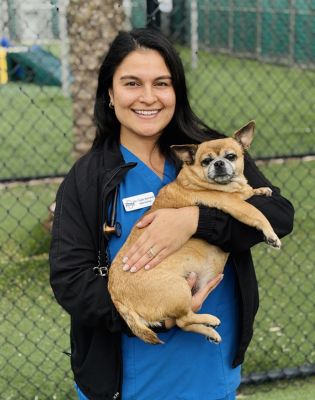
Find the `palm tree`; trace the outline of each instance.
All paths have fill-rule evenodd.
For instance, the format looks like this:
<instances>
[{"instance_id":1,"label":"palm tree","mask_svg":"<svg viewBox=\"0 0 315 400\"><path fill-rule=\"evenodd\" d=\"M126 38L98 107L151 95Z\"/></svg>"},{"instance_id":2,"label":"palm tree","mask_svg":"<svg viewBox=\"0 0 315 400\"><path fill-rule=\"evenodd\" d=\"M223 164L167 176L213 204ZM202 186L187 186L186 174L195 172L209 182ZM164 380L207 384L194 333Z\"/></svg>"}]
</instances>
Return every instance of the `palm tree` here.
<instances>
[{"instance_id":1,"label":"palm tree","mask_svg":"<svg viewBox=\"0 0 315 400\"><path fill-rule=\"evenodd\" d=\"M97 82L98 69L103 58L111 42L118 32L120 30L124 28L125 17L122 5L122 1L108 0L70 0L67 9L68 32L70 51L70 64L73 80L71 86L71 92L73 100L74 136L74 151L76 158L85 153L90 148L95 132L95 128L93 122L93 108Z\"/></svg>"}]
</instances>

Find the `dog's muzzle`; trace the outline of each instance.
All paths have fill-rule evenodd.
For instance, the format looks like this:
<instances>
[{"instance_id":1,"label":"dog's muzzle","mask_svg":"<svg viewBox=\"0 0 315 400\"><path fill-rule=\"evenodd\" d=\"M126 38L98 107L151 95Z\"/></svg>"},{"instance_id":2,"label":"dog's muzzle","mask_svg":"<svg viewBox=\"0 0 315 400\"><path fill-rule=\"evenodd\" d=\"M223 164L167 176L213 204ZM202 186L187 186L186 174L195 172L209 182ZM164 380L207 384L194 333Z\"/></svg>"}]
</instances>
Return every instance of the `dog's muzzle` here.
<instances>
[{"instance_id":1,"label":"dog's muzzle","mask_svg":"<svg viewBox=\"0 0 315 400\"><path fill-rule=\"evenodd\" d=\"M208 172L208 178L209 178L217 183L220 183L225 184L230 182L234 175L234 168L232 164L227 160L220 159L216 159L209 165Z\"/></svg>"}]
</instances>

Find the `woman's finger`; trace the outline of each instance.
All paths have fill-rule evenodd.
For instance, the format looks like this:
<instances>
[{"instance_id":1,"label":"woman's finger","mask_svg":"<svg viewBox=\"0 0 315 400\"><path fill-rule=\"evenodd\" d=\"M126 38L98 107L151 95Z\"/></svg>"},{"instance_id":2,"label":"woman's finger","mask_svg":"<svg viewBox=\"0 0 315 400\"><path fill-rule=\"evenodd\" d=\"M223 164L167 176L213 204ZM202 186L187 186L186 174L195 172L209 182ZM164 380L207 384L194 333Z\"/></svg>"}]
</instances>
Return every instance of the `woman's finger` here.
<instances>
[{"instance_id":1,"label":"woman's finger","mask_svg":"<svg viewBox=\"0 0 315 400\"><path fill-rule=\"evenodd\" d=\"M186 279L188 284L190 286L191 290L195 285L197 281L197 274L194 272L190 272L190 273L187 277Z\"/></svg>"},{"instance_id":2,"label":"woman's finger","mask_svg":"<svg viewBox=\"0 0 315 400\"><path fill-rule=\"evenodd\" d=\"M150 246L149 241L144 241L141 245L141 243L136 247L135 247L133 252L127 253L130 254L123 258L123 270L127 271L129 270L141 261L144 262L144 258L146 260L145 263L148 263L154 256L155 258L155 253L153 253L153 246ZM131 272L135 272L134 270Z\"/></svg>"},{"instance_id":3,"label":"woman's finger","mask_svg":"<svg viewBox=\"0 0 315 400\"><path fill-rule=\"evenodd\" d=\"M163 261L169 254L166 250L165 248L163 249L161 249L155 257L146 264L144 266L145 270L148 270L153 268Z\"/></svg>"},{"instance_id":4,"label":"woman's finger","mask_svg":"<svg viewBox=\"0 0 315 400\"><path fill-rule=\"evenodd\" d=\"M122 257L124 271L131 270L135 272L141 268L145 267L149 269L154 267L166 257L181 247L189 238L194 232L194 225L197 219L198 207L184 207L183 209L161 209L153 212L143 217L139 222L141 226L147 224L146 227L134 244ZM195 212L195 208L197 209L197 215Z\"/></svg>"},{"instance_id":5,"label":"woman's finger","mask_svg":"<svg viewBox=\"0 0 315 400\"><path fill-rule=\"evenodd\" d=\"M137 261L144 255L148 248L150 248L149 241L150 239L148 233L145 231L136 241L128 251L128 252L123 255L122 260L124 264L132 265L131 264L131 263L135 263Z\"/></svg>"},{"instance_id":6,"label":"woman's finger","mask_svg":"<svg viewBox=\"0 0 315 400\"><path fill-rule=\"evenodd\" d=\"M224 276L224 274L218 274L216 277L211 280L199 291L198 292L203 299L206 299L210 292L216 288L222 280Z\"/></svg>"},{"instance_id":7,"label":"woman's finger","mask_svg":"<svg viewBox=\"0 0 315 400\"><path fill-rule=\"evenodd\" d=\"M147 270L152 268L162 261L163 254L163 250L159 250L156 246L152 247L150 247L148 251L146 251L142 257L138 259L135 263L130 263L130 272L136 272L140 269L144 267Z\"/></svg>"},{"instance_id":8,"label":"woman's finger","mask_svg":"<svg viewBox=\"0 0 315 400\"><path fill-rule=\"evenodd\" d=\"M151 213L146 215L141 218L140 221L135 225L139 228L143 228L151 224L152 222L155 218L156 217L155 212L153 212Z\"/></svg>"},{"instance_id":9,"label":"woman's finger","mask_svg":"<svg viewBox=\"0 0 315 400\"><path fill-rule=\"evenodd\" d=\"M219 274L213 279L208 282L203 288L199 290L193 295L192 300L192 310L195 312L199 311L210 292L215 289L222 280L223 278L223 274Z\"/></svg>"},{"instance_id":10,"label":"woman's finger","mask_svg":"<svg viewBox=\"0 0 315 400\"><path fill-rule=\"evenodd\" d=\"M123 255L122 261L126 265L125 270L128 270L130 266L134 264L140 260L150 248L149 244L145 244L148 242L149 243L153 241L153 238L150 239L150 232L146 229L139 237L126 254ZM153 212L145 216L135 225L139 228L143 228L146 227L152 223L156 216L156 212Z\"/></svg>"}]
</instances>

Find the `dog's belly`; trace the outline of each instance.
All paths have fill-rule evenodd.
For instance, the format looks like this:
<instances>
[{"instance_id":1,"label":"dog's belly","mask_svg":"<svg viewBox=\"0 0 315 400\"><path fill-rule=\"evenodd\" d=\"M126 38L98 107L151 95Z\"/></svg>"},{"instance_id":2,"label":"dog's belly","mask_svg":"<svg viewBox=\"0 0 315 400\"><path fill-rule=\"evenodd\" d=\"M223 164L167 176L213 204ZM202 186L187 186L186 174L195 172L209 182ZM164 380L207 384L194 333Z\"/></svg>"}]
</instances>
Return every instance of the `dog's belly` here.
<instances>
[{"instance_id":1,"label":"dog's belly","mask_svg":"<svg viewBox=\"0 0 315 400\"><path fill-rule=\"evenodd\" d=\"M190 239L183 247L165 260L157 268L157 269L161 268L171 270L172 272L185 277L191 272L195 272L198 276L197 283L197 290L205 286L207 282L215 277L220 273L222 273L228 257L228 253L226 253L216 246L211 245L200 239Z\"/></svg>"},{"instance_id":2,"label":"dog's belly","mask_svg":"<svg viewBox=\"0 0 315 400\"><path fill-rule=\"evenodd\" d=\"M109 273L109 287L112 298L117 308L122 304L128 309L136 311L143 319L149 323L162 320L168 317L184 315L191 306L191 293L188 285L185 279L190 272L194 272L198 275L196 289L200 289L210 280L223 271L228 255L218 248L198 239L190 239L182 248L165 259L156 267L146 272L143 268L135 274L123 272L121 263L114 261Z\"/></svg>"}]
</instances>

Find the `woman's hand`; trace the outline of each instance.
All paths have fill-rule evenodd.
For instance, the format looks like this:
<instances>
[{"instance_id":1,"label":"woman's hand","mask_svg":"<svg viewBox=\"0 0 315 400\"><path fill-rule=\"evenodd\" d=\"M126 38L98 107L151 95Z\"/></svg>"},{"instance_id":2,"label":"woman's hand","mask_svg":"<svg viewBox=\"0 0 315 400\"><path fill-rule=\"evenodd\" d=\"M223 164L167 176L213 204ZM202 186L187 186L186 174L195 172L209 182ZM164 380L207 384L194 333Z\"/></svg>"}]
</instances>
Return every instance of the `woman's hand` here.
<instances>
[{"instance_id":1,"label":"woman's hand","mask_svg":"<svg viewBox=\"0 0 315 400\"><path fill-rule=\"evenodd\" d=\"M176 251L183 246L196 231L199 217L199 210L197 206L192 206L176 209L170 208L157 210L143 217L136 226L140 229L146 227L144 231L134 244L129 250L127 254L123 255L123 269L126 271L135 272L142 268L149 269L154 267L168 256Z\"/></svg>"},{"instance_id":2,"label":"woman's hand","mask_svg":"<svg viewBox=\"0 0 315 400\"><path fill-rule=\"evenodd\" d=\"M192 312L196 312L200 310L204 302L210 293L212 291L217 287L222 280L224 276L223 274L218 274L216 277L211 280L201 289L200 289L196 292L195 293L192 298ZM191 272L187 279L187 281L191 289L195 286L197 279L197 275L193 272Z\"/></svg>"},{"instance_id":3,"label":"woman's hand","mask_svg":"<svg viewBox=\"0 0 315 400\"><path fill-rule=\"evenodd\" d=\"M222 280L224 276L223 274L218 274L215 278L211 280L201 289L196 292L192 297L192 311L195 312L199 311L210 292L214 290L219 284ZM197 280L197 275L192 271L187 278L187 282L192 290L196 284ZM164 328L169 329L175 326L176 324L174 319L168 319L164 322L166 327Z\"/></svg>"}]
</instances>

